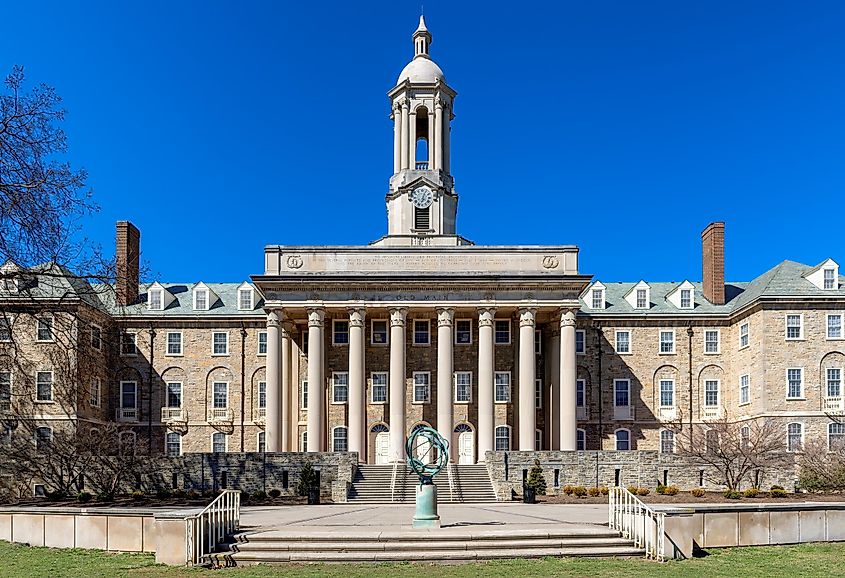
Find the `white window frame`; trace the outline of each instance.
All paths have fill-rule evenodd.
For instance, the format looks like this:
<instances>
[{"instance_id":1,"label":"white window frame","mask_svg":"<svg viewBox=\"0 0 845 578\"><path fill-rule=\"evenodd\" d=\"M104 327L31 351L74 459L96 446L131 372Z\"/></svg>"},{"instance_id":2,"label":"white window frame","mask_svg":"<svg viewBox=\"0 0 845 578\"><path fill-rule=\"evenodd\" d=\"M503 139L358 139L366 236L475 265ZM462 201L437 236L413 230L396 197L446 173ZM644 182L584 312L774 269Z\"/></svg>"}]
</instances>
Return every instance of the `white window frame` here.
<instances>
[{"instance_id":1,"label":"white window frame","mask_svg":"<svg viewBox=\"0 0 845 578\"><path fill-rule=\"evenodd\" d=\"M130 357L134 357L138 355L138 351L137 332L125 330L120 332L120 343L119 347L121 356ZM132 336L131 343L134 350L133 352L127 352L125 346L129 344L125 340L125 338L130 335Z\"/></svg>"},{"instance_id":2,"label":"white window frame","mask_svg":"<svg viewBox=\"0 0 845 578\"><path fill-rule=\"evenodd\" d=\"M468 318L461 318L459 319L455 319L455 330L454 341L455 345L473 345L473 320ZM458 324L464 322L469 323L469 332L468 330L469 340L466 342L460 342L458 339L459 330L458 332Z\"/></svg>"},{"instance_id":3,"label":"white window frame","mask_svg":"<svg viewBox=\"0 0 845 578\"><path fill-rule=\"evenodd\" d=\"M412 404L426 404L430 403L431 397L431 372L427 371L416 371L412 373L412 388L413 386L412 397ZM418 399L417 394L417 377L425 376L426 384L426 395L424 399Z\"/></svg>"},{"instance_id":4,"label":"white window frame","mask_svg":"<svg viewBox=\"0 0 845 578\"><path fill-rule=\"evenodd\" d=\"M159 287L155 288L151 288L148 292L148 300L147 304L148 310L155 311L164 311L164 289ZM155 302L156 298L158 301L157 307Z\"/></svg>"},{"instance_id":5,"label":"white window frame","mask_svg":"<svg viewBox=\"0 0 845 578\"><path fill-rule=\"evenodd\" d=\"M536 357L542 355L542 331L539 329L534 329L534 353Z\"/></svg>"},{"instance_id":6,"label":"white window frame","mask_svg":"<svg viewBox=\"0 0 845 578\"><path fill-rule=\"evenodd\" d=\"M843 375L845 372L842 367L825 367L824 388L824 397L828 398L835 397L841 397L843 390ZM830 371L838 371L838 386L839 392L835 395L830 395L830 387L832 380L830 376Z\"/></svg>"},{"instance_id":7,"label":"white window frame","mask_svg":"<svg viewBox=\"0 0 845 578\"><path fill-rule=\"evenodd\" d=\"M649 300L648 289L644 288L635 288L634 298L635 304L635 309L648 309L649 304ZM643 300L641 305L640 297L640 293L642 293Z\"/></svg>"},{"instance_id":8,"label":"white window frame","mask_svg":"<svg viewBox=\"0 0 845 578\"><path fill-rule=\"evenodd\" d=\"M535 451L542 451L543 437L543 431L537 427L535 430Z\"/></svg>"},{"instance_id":9,"label":"white window frame","mask_svg":"<svg viewBox=\"0 0 845 578\"><path fill-rule=\"evenodd\" d=\"M230 398L229 394L230 390L230 383L227 381L212 381L211 397L212 407L214 409L228 409L230 406ZM225 394L225 404L221 406L217 406L215 387L217 384L221 384L225 386L224 392Z\"/></svg>"},{"instance_id":10,"label":"white window frame","mask_svg":"<svg viewBox=\"0 0 845 578\"><path fill-rule=\"evenodd\" d=\"M92 348L98 351L102 351L102 327L99 325L91 322L89 330L89 334L90 344ZM97 336L97 345L95 345L95 329Z\"/></svg>"},{"instance_id":11,"label":"white window frame","mask_svg":"<svg viewBox=\"0 0 845 578\"><path fill-rule=\"evenodd\" d=\"M371 372L370 377L371 380L370 403L373 404L383 405L388 403L389 399L389 372L380 371L382 372ZM376 386L375 379L376 375L384 376L384 384L377 387L384 387L384 400L380 400L378 401L374 399L374 394Z\"/></svg>"},{"instance_id":12,"label":"white window frame","mask_svg":"<svg viewBox=\"0 0 845 578\"><path fill-rule=\"evenodd\" d=\"M632 354L633 347L632 346L632 331L629 329L615 329L614 350L618 355L628 355ZM619 351L619 338L620 334L628 334L628 351Z\"/></svg>"},{"instance_id":13,"label":"white window frame","mask_svg":"<svg viewBox=\"0 0 845 578\"><path fill-rule=\"evenodd\" d=\"M453 402L456 404L468 404L472 402L472 397L473 375L472 371L455 371L453 381L454 385L453 396ZM462 400L458 399L458 379L459 375L464 376L468 376L468 383L466 384L467 390L467 398Z\"/></svg>"},{"instance_id":14,"label":"white window frame","mask_svg":"<svg viewBox=\"0 0 845 578\"><path fill-rule=\"evenodd\" d=\"M739 325L739 349L741 350L747 348L750 344L750 326L749 322L745 322ZM745 339L745 343L743 345L743 338ZM743 327L745 332L743 335Z\"/></svg>"},{"instance_id":15,"label":"white window frame","mask_svg":"<svg viewBox=\"0 0 845 578\"><path fill-rule=\"evenodd\" d=\"M257 383L257 408L266 410L267 404L267 380L259 380Z\"/></svg>"},{"instance_id":16,"label":"white window frame","mask_svg":"<svg viewBox=\"0 0 845 578\"><path fill-rule=\"evenodd\" d=\"M165 432L165 455L171 457L182 456L182 436L177 432ZM178 453L171 453L170 450L171 443L178 444ZM178 442L171 442L170 439L174 439Z\"/></svg>"},{"instance_id":17,"label":"white window frame","mask_svg":"<svg viewBox=\"0 0 845 578\"><path fill-rule=\"evenodd\" d=\"M789 453L800 453L804 447L805 437L805 429L803 422L790 422L786 424L786 451ZM792 434L790 432L790 425L798 425L800 429L800 438L798 442L798 447L796 448L791 447L790 440Z\"/></svg>"},{"instance_id":18,"label":"white window frame","mask_svg":"<svg viewBox=\"0 0 845 578\"><path fill-rule=\"evenodd\" d=\"M55 341L55 319L53 315L38 315L36 318L36 342L41 343L51 343ZM50 337L47 339L42 339L40 336L40 329L42 321L46 321L48 318L49 320Z\"/></svg>"},{"instance_id":19,"label":"white window frame","mask_svg":"<svg viewBox=\"0 0 845 578\"><path fill-rule=\"evenodd\" d=\"M624 379L613 379L613 407L630 407L633 405L631 397L631 380L626 378ZM617 384L624 383L627 385L627 399L628 403L624 405L619 405L617 402Z\"/></svg>"},{"instance_id":20,"label":"white window frame","mask_svg":"<svg viewBox=\"0 0 845 578\"><path fill-rule=\"evenodd\" d=\"M703 338L703 353L706 355L717 355L721 353L721 333L719 328L705 328L703 332L704 333ZM715 333L716 337L716 351L707 351L708 341L708 333Z\"/></svg>"},{"instance_id":21,"label":"white window frame","mask_svg":"<svg viewBox=\"0 0 845 578\"><path fill-rule=\"evenodd\" d=\"M184 404L184 387L182 381L170 380L165 381L164 395L165 399L163 400L165 408L172 409L181 409ZM175 406L171 405L170 398L171 393L170 388L170 384L178 384L179 397L179 405Z\"/></svg>"},{"instance_id":22,"label":"white window frame","mask_svg":"<svg viewBox=\"0 0 845 578\"><path fill-rule=\"evenodd\" d=\"M499 404L506 404L511 402L512 396L512 386L511 371L494 371L494 403ZM497 382L497 377L501 375L507 375L507 399L501 400L498 395L499 389L499 385Z\"/></svg>"},{"instance_id":23,"label":"white window frame","mask_svg":"<svg viewBox=\"0 0 845 578\"><path fill-rule=\"evenodd\" d=\"M582 428L576 428L576 451L586 451L586 431ZM579 441L579 437L581 438Z\"/></svg>"},{"instance_id":24,"label":"white window frame","mask_svg":"<svg viewBox=\"0 0 845 578\"><path fill-rule=\"evenodd\" d=\"M431 343L431 319L415 319L412 320L412 346L429 346ZM425 341L417 341L417 329L418 325L421 327L425 326Z\"/></svg>"},{"instance_id":25,"label":"white window frame","mask_svg":"<svg viewBox=\"0 0 845 578\"><path fill-rule=\"evenodd\" d=\"M676 354L675 337L676 337L674 329L658 329L658 353L662 355L672 355ZM663 343L664 345L663 336L665 334L671 335L671 348L667 351L663 351Z\"/></svg>"},{"instance_id":26,"label":"white window frame","mask_svg":"<svg viewBox=\"0 0 845 578\"><path fill-rule=\"evenodd\" d=\"M118 403L119 409L131 409L138 410L139 401L138 397L138 382L133 380L119 380ZM134 400L135 402L133 406L123 406L124 398L124 385L131 385L134 390Z\"/></svg>"},{"instance_id":27,"label":"white window frame","mask_svg":"<svg viewBox=\"0 0 845 578\"><path fill-rule=\"evenodd\" d=\"M229 356L229 331L212 331L211 338L211 356ZM221 353L215 353L215 337L220 334L225 335L225 351Z\"/></svg>"},{"instance_id":28,"label":"white window frame","mask_svg":"<svg viewBox=\"0 0 845 578\"><path fill-rule=\"evenodd\" d=\"M704 379L703 392L703 406L707 408L719 408L721 405L721 379ZM716 385L716 400L714 404L707 403L707 386L708 382L714 382Z\"/></svg>"},{"instance_id":29,"label":"white window frame","mask_svg":"<svg viewBox=\"0 0 845 578\"><path fill-rule=\"evenodd\" d=\"M804 313L787 313L784 317L784 337L786 341L800 341L804 340ZM790 317L799 317L799 337L789 337L789 328L790 330L789 321Z\"/></svg>"},{"instance_id":30,"label":"white window frame","mask_svg":"<svg viewBox=\"0 0 845 578\"><path fill-rule=\"evenodd\" d=\"M43 369L35 371L35 403L44 404L54 403L54 398L53 391L55 387L55 371ZM42 399L39 393L39 384L44 382L39 380L39 374L50 374L49 383L50 387L49 392L49 397Z\"/></svg>"},{"instance_id":31,"label":"white window frame","mask_svg":"<svg viewBox=\"0 0 845 578\"><path fill-rule=\"evenodd\" d=\"M660 408L671 408L675 407L675 397L676 383L674 378L663 378L658 380L658 400ZM663 403L663 385L664 381L671 384L671 403L667 405Z\"/></svg>"},{"instance_id":32,"label":"white window frame","mask_svg":"<svg viewBox=\"0 0 845 578\"><path fill-rule=\"evenodd\" d=\"M332 337L331 342L333 346L349 346L350 330L350 326L349 319L332 319L332 328L331 335ZM345 341L338 340L338 335L344 332L339 332L337 328L339 324L346 324L346 329L345 333L346 339Z\"/></svg>"},{"instance_id":33,"label":"white window frame","mask_svg":"<svg viewBox=\"0 0 845 578\"><path fill-rule=\"evenodd\" d=\"M614 432L614 451L631 451L632 447L631 438L631 430L627 428L617 428ZM627 448L623 449L620 449L619 444L620 441L618 436L619 432L626 432L627 436Z\"/></svg>"},{"instance_id":34,"label":"white window frame","mask_svg":"<svg viewBox=\"0 0 845 578\"><path fill-rule=\"evenodd\" d=\"M804 366L799 367L790 367L786 368L786 400L805 400L805 377ZM790 382L789 371L800 371L800 381L799 385L800 389L798 396L790 396Z\"/></svg>"},{"instance_id":35,"label":"white window frame","mask_svg":"<svg viewBox=\"0 0 845 578\"><path fill-rule=\"evenodd\" d=\"M307 452L307 430L300 433L299 436L300 452Z\"/></svg>"},{"instance_id":36,"label":"white window frame","mask_svg":"<svg viewBox=\"0 0 845 578\"><path fill-rule=\"evenodd\" d=\"M534 406L535 410L543 408L543 378L535 378L534 397L535 401Z\"/></svg>"},{"instance_id":37,"label":"white window frame","mask_svg":"<svg viewBox=\"0 0 845 578\"><path fill-rule=\"evenodd\" d=\"M349 435L348 428L342 425L332 427L332 452L348 452ZM340 429L344 431L346 449L337 449L337 434Z\"/></svg>"},{"instance_id":38,"label":"white window frame","mask_svg":"<svg viewBox=\"0 0 845 578\"><path fill-rule=\"evenodd\" d=\"M243 287L243 286L238 289L237 293L238 309L240 311L250 311L254 309L254 290L250 287ZM241 298L243 294L249 294L249 305L246 307L244 307Z\"/></svg>"},{"instance_id":39,"label":"white window frame","mask_svg":"<svg viewBox=\"0 0 845 578\"><path fill-rule=\"evenodd\" d=\"M841 450L845 445L845 424L838 422L829 422L827 428L827 442L828 452L832 451ZM831 442L831 426L843 426L842 429L843 429L842 433L837 433L832 435L840 436L840 448L833 448Z\"/></svg>"},{"instance_id":40,"label":"white window frame","mask_svg":"<svg viewBox=\"0 0 845 578\"><path fill-rule=\"evenodd\" d=\"M822 269L822 290L833 290L837 289L836 269L832 267L827 267ZM831 273L830 279L826 278L828 273ZM828 281L830 281L832 285L828 286Z\"/></svg>"},{"instance_id":41,"label":"white window frame","mask_svg":"<svg viewBox=\"0 0 845 578\"><path fill-rule=\"evenodd\" d=\"M680 309L694 309L694 300L693 289L687 288L683 288L679 290L678 302ZM685 300L685 293L688 293L688 297L689 303L686 305L684 304Z\"/></svg>"},{"instance_id":42,"label":"white window frame","mask_svg":"<svg viewBox=\"0 0 845 578\"><path fill-rule=\"evenodd\" d=\"M349 397L349 371L344 371L338 372L332 371L331 388L332 388L331 395L331 405L347 405ZM340 376L345 376L346 382L342 387L345 387L346 393L346 399L341 401L337 401L337 395L338 385L337 381Z\"/></svg>"},{"instance_id":43,"label":"white window frame","mask_svg":"<svg viewBox=\"0 0 845 578\"><path fill-rule=\"evenodd\" d=\"M264 431L257 432L256 441L256 451L259 453L266 453L266 436Z\"/></svg>"},{"instance_id":44,"label":"white window frame","mask_svg":"<svg viewBox=\"0 0 845 578\"><path fill-rule=\"evenodd\" d=\"M606 299L606 293L604 287L596 287L594 286L590 288L589 295L589 300L588 307L593 310L601 310L605 309ZM596 301L599 301L598 306L596 306Z\"/></svg>"},{"instance_id":45,"label":"white window frame","mask_svg":"<svg viewBox=\"0 0 845 578\"><path fill-rule=\"evenodd\" d=\"M511 451L512 430L510 425L505 424L495 426L494 431L494 447L496 451ZM505 449L499 449L499 440L504 438L499 436L500 429L505 429L507 432L506 442L507 448Z\"/></svg>"},{"instance_id":46,"label":"white window frame","mask_svg":"<svg viewBox=\"0 0 845 578\"><path fill-rule=\"evenodd\" d=\"M837 341L845 339L845 314L839 312L834 313L827 313L825 319L825 330L826 340L833 341ZM839 317L839 337L831 337L830 332L830 317Z\"/></svg>"},{"instance_id":47,"label":"white window frame","mask_svg":"<svg viewBox=\"0 0 845 578\"><path fill-rule=\"evenodd\" d=\"M193 310L198 311L208 311L210 308L210 290L206 287L197 288L195 287L193 291L192 297L193 305ZM198 307L198 297L200 294L204 294L205 302L205 307Z\"/></svg>"},{"instance_id":48,"label":"white window frame","mask_svg":"<svg viewBox=\"0 0 845 578\"><path fill-rule=\"evenodd\" d=\"M308 380L301 380L300 384L299 395L299 410L308 410Z\"/></svg>"},{"instance_id":49,"label":"white window frame","mask_svg":"<svg viewBox=\"0 0 845 578\"><path fill-rule=\"evenodd\" d=\"M165 346L165 356L174 357L180 357L184 355L183 338L183 331L169 331L166 333ZM170 347L171 346L170 337L172 335L179 335L179 349L178 353L171 352Z\"/></svg>"},{"instance_id":50,"label":"white window frame","mask_svg":"<svg viewBox=\"0 0 845 578\"><path fill-rule=\"evenodd\" d=\"M674 430L664 428L659 431L659 452L665 454L674 454L676 446L675 441ZM669 434L669 443L671 443L671 447L670 451L665 451L664 444L667 440L664 440L664 434Z\"/></svg>"},{"instance_id":51,"label":"white window frame","mask_svg":"<svg viewBox=\"0 0 845 578\"><path fill-rule=\"evenodd\" d=\"M89 403L91 407L99 408L101 399L102 382L101 378L96 376L91 378L91 389Z\"/></svg>"},{"instance_id":52,"label":"white window frame","mask_svg":"<svg viewBox=\"0 0 845 578\"><path fill-rule=\"evenodd\" d=\"M494 336L494 345L506 346L512 344L512 320L505 318L494 318L493 328ZM499 333L497 326L500 323L507 323L508 330L507 333L508 337L507 341L499 341L498 337Z\"/></svg>"},{"instance_id":53,"label":"white window frame","mask_svg":"<svg viewBox=\"0 0 845 578\"><path fill-rule=\"evenodd\" d=\"M582 329L576 329L576 337L575 341L576 355L586 355L586 331ZM581 338L582 347L580 351L578 349L578 338L579 334Z\"/></svg>"},{"instance_id":54,"label":"white window frame","mask_svg":"<svg viewBox=\"0 0 845 578\"><path fill-rule=\"evenodd\" d=\"M746 373L747 374L740 375L739 386L739 405L742 406L749 404L751 399L750 392L750 374ZM743 396L746 398L743 401Z\"/></svg>"},{"instance_id":55,"label":"white window frame","mask_svg":"<svg viewBox=\"0 0 845 578\"><path fill-rule=\"evenodd\" d=\"M210 450L212 454L221 453L228 453L228 436L223 432L216 431L211 434L211 448ZM215 449L215 436L223 436L223 448L222 452L217 452Z\"/></svg>"},{"instance_id":56,"label":"white window frame","mask_svg":"<svg viewBox=\"0 0 845 578\"><path fill-rule=\"evenodd\" d=\"M268 332L265 330L258 331L257 344L257 356L266 356L267 354L268 340L267 336ZM262 347L262 335L263 337L263 343L265 351L263 352L261 351Z\"/></svg>"},{"instance_id":57,"label":"white window frame","mask_svg":"<svg viewBox=\"0 0 845 578\"><path fill-rule=\"evenodd\" d=\"M388 319L378 318L380 319L370 319L370 344L377 346L385 346L389 345L390 339L390 325ZM376 323L384 323L385 327L384 334L384 342L375 341L375 337L376 333L375 326Z\"/></svg>"}]
</instances>

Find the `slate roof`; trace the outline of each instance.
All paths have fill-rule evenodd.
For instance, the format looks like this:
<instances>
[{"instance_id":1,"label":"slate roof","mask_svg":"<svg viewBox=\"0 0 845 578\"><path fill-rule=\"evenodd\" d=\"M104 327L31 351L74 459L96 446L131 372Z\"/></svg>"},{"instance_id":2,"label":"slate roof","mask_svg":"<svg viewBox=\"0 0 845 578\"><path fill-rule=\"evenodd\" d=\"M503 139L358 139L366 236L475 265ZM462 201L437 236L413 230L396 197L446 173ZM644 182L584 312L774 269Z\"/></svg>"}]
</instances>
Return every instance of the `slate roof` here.
<instances>
[{"instance_id":1,"label":"slate roof","mask_svg":"<svg viewBox=\"0 0 845 578\"><path fill-rule=\"evenodd\" d=\"M107 306L112 313L120 316L145 317L191 316L202 317L249 316L264 317L263 300L258 291L254 289L253 310L238 310L238 290L244 282L230 283L203 283L212 292L217 295L217 299L210 303L208 310L193 310L193 288L199 283L159 283L174 296L174 301L163 310L149 310L147 306L147 291L154 283L142 284L139 288L139 299L135 304L124 307L118 307L113 301L113 293L109 292L109 302Z\"/></svg>"}]
</instances>

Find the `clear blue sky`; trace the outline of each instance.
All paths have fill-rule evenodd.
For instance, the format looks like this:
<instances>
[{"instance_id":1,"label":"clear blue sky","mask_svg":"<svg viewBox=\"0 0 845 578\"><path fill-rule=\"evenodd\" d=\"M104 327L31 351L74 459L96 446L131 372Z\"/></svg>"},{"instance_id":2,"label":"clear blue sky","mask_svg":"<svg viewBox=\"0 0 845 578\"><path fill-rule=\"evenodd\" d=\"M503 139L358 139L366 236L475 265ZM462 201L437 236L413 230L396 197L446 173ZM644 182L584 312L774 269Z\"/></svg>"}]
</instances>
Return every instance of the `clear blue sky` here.
<instances>
[{"instance_id":1,"label":"clear blue sky","mask_svg":"<svg viewBox=\"0 0 845 578\"><path fill-rule=\"evenodd\" d=\"M748 280L785 258L815 264L830 255L844 264L845 170L845 10L844 2L628 2L469 3L425 0L425 15L434 37L432 54L457 92L452 168L460 194L458 232L480 244L579 244L582 271L606 281L701 279L699 232L712 220L727 221L727 279ZM111 251L116 220L129 219L141 228L143 253L156 277L166 281L238 281L261 271L264 244L365 244L386 232L384 197L392 167L392 131L386 94L413 52L410 36L417 23L419 2L14 2L4 6L0 53L3 75L15 64L25 65L29 81L53 84L65 99L71 162L87 168L101 213L87 223L87 235Z\"/></svg>"}]
</instances>

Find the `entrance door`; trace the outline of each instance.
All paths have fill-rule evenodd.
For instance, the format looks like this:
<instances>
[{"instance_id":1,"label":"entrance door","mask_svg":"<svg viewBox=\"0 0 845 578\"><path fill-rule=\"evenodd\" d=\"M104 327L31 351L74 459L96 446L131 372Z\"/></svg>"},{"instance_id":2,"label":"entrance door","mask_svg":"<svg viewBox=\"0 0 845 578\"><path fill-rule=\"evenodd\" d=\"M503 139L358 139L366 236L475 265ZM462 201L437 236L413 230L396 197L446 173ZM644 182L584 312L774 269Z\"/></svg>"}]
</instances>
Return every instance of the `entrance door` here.
<instances>
[{"instance_id":1,"label":"entrance door","mask_svg":"<svg viewBox=\"0 0 845 578\"><path fill-rule=\"evenodd\" d=\"M379 432L375 438L375 464L388 464L389 440L389 432Z\"/></svg>"},{"instance_id":2,"label":"entrance door","mask_svg":"<svg viewBox=\"0 0 845 578\"><path fill-rule=\"evenodd\" d=\"M474 437L472 431L465 431L459 434L458 443L458 464L474 464Z\"/></svg>"},{"instance_id":3,"label":"entrance door","mask_svg":"<svg viewBox=\"0 0 845 578\"><path fill-rule=\"evenodd\" d=\"M430 464L434 462L434 457L435 449L427 442L421 442L419 438L417 438L417 443L415 448L416 458L425 464Z\"/></svg>"}]
</instances>

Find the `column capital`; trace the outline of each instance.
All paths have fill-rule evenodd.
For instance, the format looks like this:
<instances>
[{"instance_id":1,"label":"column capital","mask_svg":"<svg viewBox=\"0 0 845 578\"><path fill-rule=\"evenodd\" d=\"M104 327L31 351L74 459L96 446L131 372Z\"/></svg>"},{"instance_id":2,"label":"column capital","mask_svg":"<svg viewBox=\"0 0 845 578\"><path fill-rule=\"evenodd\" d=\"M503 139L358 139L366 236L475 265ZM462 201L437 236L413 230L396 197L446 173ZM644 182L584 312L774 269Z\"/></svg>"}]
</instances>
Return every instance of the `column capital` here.
<instances>
[{"instance_id":1,"label":"column capital","mask_svg":"<svg viewBox=\"0 0 845 578\"><path fill-rule=\"evenodd\" d=\"M325 317L325 310L321 307L317 308L311 308L307 309L308 321L308 327L322 327L324 323Z\"/></svg>"},{"instance_id":2,"label":"column capital","mask_svg":"<svg viewBox=\"0 0 845 578\"><path fill-rule=\"evenodd\" d=\"M536 319L536 313L537 309L530 307L524 307L519 309L519 323L520 327L527 326L534 326Z\"/></svg>"},{"instance_id":3,"label":"column capital","mask_svg":"<svg viewBox=\"0 0 845 578\"><path fill-rule=\"evenodd\" d=\"M363 327L366 313L366 309L362 307L348 307L349 321L349 327Z\"/></svg>"},{"instance_id":4,"label":"column capital","mask_svg":"<svg viewBox=\"0 0 845 578\"><path fill-rule=\"evenodd\" d=\"M574 326L576 321L576 310L571 308L565 309L560 309L560 327Z\"/></svg>"},{"instance_id":5,"label":"column capital","mask_svg":"<svg viewBox=\"0 0 845 578\"><path fill-rule=\"evenodd\" d=\"M295 329L295 324L290 321L285 321L280 324L281 330L281 334L283 338L289 338L293 333Z\"/></svg>"},{"instance_id":6,"label":"column capital","mask_svg":"<svg viewBox=\"0 0 845 578\"><path fill-rule=\"evenodd\" d=\"M454 317L454 308L443 307L445 308L437 308L438 326L446 326L450 327L453 325Z\"/></svg>"},{"instance_id":7,"label":"column capital","mask_svg":"<svg viewBox=\"0 0 845 578\"><path fill-rule=\"evenodd\" d=\"M407 308L395 308L390 310L390 321L391 327L404 326L406 321L407 312Z\"/></svg>"},{"instance_id":8,"label":"column capital","mask_svg":"<svg viewBox=\"0 0 845 578\"><path fill-rule=\"evenodd\" d=\"M478 309L479 321L479 326L492 326L495 318L496 311L496 307L484 307Z\"/></svg>"},{"instance_id":9,"label":"column capital","mask_svg":"<svg viewBox=\"0 0 845 578\"><path fill-rule=\"evenodd\" d=\"M267 313L267 321L266 323L267 327L279 327L282 316L280 310L276 309L270 309Z\"/></svg>"}]
</instances>

